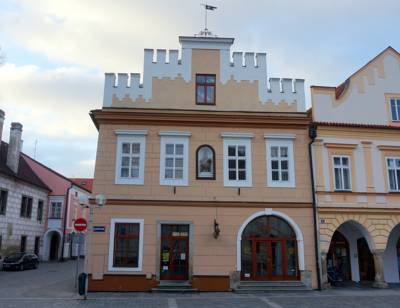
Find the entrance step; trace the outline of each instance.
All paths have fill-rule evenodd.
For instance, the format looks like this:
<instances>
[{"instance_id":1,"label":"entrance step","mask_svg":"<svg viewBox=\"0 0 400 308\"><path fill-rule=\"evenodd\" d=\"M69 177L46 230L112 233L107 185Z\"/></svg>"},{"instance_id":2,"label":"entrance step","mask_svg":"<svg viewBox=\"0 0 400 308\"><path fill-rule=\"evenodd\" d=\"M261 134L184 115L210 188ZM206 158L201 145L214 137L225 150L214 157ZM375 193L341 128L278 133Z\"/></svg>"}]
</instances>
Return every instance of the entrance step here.
<instances>
[{"instance_id":1,"label":"entrance step","mask_svg":"<svg viewBox=\"0 0 400 308\"><path fill-rule=\"evenodd\" d=\"M152 292L159 293L194 293L199 291L198 289L194 288L192 288L191 283L188 281L160 281L159 285L156 287L151 289Z\"/></svg>"},{"instance_id":2,"label":"entrance step","mask_svg":"<svg viewBox=\"0 0 400 308\"><path fill-rule=\"evenodd\" d=\"M241 281L238 287L234 291L238 293L249 293L258 292L279 291L309 291L310 289L305 286L301 281Z\"/></svg>"}]
</instances>

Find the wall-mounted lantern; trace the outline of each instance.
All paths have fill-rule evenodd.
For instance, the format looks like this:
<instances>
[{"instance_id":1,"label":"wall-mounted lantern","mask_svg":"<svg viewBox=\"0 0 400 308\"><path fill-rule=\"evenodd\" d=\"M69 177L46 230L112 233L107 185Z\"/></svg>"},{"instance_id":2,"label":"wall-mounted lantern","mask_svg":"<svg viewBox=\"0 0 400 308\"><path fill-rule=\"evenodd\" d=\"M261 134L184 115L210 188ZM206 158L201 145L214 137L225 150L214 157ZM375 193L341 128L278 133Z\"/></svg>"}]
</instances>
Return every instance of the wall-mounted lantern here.
<instances>
[{"instance_id":1,"label":"wall-mounted lantern","mask_svg":"<svg viewBox=\"0 0 400 308\"><path fill-rule=\"evenodd\" d=\"M214 219L214 231L213 235L216 240L219 236L220 232L219 224L218 224L216 219Z\"/></svg>"}]
</instances>

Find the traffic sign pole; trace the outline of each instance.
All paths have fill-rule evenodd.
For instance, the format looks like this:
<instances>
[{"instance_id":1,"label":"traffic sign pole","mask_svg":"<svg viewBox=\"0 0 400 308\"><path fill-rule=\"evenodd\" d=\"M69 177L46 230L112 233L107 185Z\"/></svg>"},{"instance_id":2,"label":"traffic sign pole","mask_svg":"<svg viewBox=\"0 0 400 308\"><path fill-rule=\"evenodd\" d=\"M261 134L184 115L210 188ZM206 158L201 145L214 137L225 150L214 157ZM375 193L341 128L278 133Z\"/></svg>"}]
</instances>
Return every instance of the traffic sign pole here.
<instances>
[{"instance_id":1,"label":"traffic sign pole","mask_svg":"<svg viewBox=\"0 0 400 308\"><path fill-rule=\"evenodd\" d=\"M77 249L77 259L76 263L75 280L75 288L77 288L78 284L79 268L79 256L80 244L80 240L78 236ZM75 240L77 239L77 235L80 235L80 233L74 233L74 236Z\"/></svg>"},{"instance_id":2,"label":"traffic sign pole","mask_svg":"<svg viewBox=\"0 0 400 308\"><path fill-rule=\"evenodd\" d=\"M74 237L75 241L77 240L76 263L76 268L75 287L76 289L78 282L79 265L80 249L80 239L82 232L86 230L87 228L87 223L86 219L82 218L77 218L74 222L74 228L76 232L74 233Z\"/></svg>"}]
</instances>

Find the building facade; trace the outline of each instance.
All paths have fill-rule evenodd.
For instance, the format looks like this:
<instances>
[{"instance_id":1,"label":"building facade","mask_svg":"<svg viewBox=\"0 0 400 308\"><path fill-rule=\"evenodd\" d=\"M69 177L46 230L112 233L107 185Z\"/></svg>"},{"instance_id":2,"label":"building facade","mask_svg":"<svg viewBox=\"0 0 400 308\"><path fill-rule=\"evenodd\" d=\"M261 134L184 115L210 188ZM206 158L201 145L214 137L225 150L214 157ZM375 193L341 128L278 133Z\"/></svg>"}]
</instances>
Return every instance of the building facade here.
<instances>
[{"instance_id":1,"label":"building facade","mask_svg":"<svg viewBox=\"0 0 400 308\"><path fill-rule=\"evenodd\" d=\"M180 37L181 56L178 60L178 50L145 50L143 83L138 74L106 74L103 109L90 112L99 133L93 195L102 194L107 198L106 207L94 211L94 232L90 234L90 254L88 259L89 291L141 291L168 286L173 281L204 291L220 291L251 288L253 282L264 283L264 287L277 281L285 288L317 288L314 221L308 150L308 126L311 120L310 114L305 112L304 80L267 78L266 55L259 53L231 53L230 49L234 40L229 38Z\"/></svg>"},{"instance_id":2,"label":"building facade","mask_svg":"<svg viewBox=\"0 0 400 308\"><path fill-rule=\"evenodd\" d=\"M17 252L31 252L41 256L42 252L43 235L47 216L47 196L50 190L32 170L21 153L22 145L21 134L22 136L22 125L19 123L12 123L10 131L10 140L8 144L6 142L0 141L0 256L4 256L10 253ZM4 119L4 112L0 110L0 140L2 136Z\"/></svg>"},{"instance_id":3,"label":"building facade","mask_svg":"<svg viewBox=\"0 0 400 308\"><path fill-rule=\"evenodd\" d=\"M80 256L84 256L85 246L85 234L78 234L74 231L73 224L75 220L80 217L88 219L88 210L79 203L82 198L87 199L90 197L91 193L89 189L53 170L23 153L24 158L30 167L36 174L51 190L48 196L48 214L45 225L45 229L43 237L43 248L42 259L46 261L55 261ZM87 179L86 183L91 181L91 179Z\"/></svg>"},{"instance_id":4,"label":"building facade","mask_svg":"<svg viewBox=\"0 0 400 308\"><path fill-rule=\"evenodd\" d=\"M0 257L15 252L23 251L36 253L43 261L57 260L84 255L85 247L85 234L76 235L73 226L74 220L79 217L88 218L88 209L81 207L81 200L89 198L91 193L86 184L91 188L92 179L69 179L37 161L22 152L22 125L18 123L12 123L10 133L10 143L1 142L0 149ZM0 110L0 140L2 135L4 119L4 112Z\"/></svg>"},{"instance_id":5,"label":"building facade","mask_svg":"<svg viewBox=\"0 0 400 308\"><path fill-rule=\"evenodd\" d=\"M337 87L325 87L315 86L311 88L313 121L317 131L317 137L313 145L314 164L316 177L316 191L319 220L322 280L327 285L329 275L336 271L341 272L345 280L356 282L371 281L375 287L385 287L389 283L399 283L400 267L400 80L400 54L390 46L351 76L344 83Z\"/></svg>"}]
</instances>

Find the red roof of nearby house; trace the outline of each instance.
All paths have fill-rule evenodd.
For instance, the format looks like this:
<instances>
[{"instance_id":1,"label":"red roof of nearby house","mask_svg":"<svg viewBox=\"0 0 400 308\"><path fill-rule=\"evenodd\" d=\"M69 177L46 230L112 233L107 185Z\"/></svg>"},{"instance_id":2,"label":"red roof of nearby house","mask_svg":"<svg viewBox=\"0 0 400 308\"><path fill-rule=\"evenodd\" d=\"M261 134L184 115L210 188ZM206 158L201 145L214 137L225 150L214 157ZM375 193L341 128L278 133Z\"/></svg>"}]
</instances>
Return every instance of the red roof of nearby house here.
<instances>
[{"instance_id":1,"label":"red roof of nearby house","mask_svg":"<svg viewBox=\"0 0 400 308\"><path fill-rule=\"evenodd\" d=\"M363 124L349 123L329 122L313 122L312 124L320 126L342 127L344 127L364 128L383 129L387 129L400 130L400 126L387 125L375 124Z\"/></svg>"},{"instance_id":2,"label":"red roof of nearby house","mask_svg":"<svg viewBox=\"0 0 400 308\"><path fill-rule=\"evenodd\" d=\"M47 166L36 160L24 153L21 153L24 158L29 162L33 162L36 166L43 168L58 177L62 179L63 179L71 184L73 184L86 191L91 192L87 187L80 185L78 184L80 183L76 183L70 179L54 170ZM46 181L45 179L42 180Z\"/></svg>"},{"instance_id":3,"label":"red roof of nearby house","mask_svg":"<svg viewBox=\"0 0 400 308\"><path fill-rule=\"evenodd\" d=\"M19 161L18 170L16 174L8 167L6 162L7 160L8 143L1 141L0 152L0 173L7 175L16 179L36 186L44 189L48 191L52 191L37 175L30 167L26 161L23 153L20 154Z\"/></svg>"},{"instance_id":4,"label":"red roof of nearby house","mask_svg":"<svg viewBox=\"0 0 400 308\"><path fill-rule=\"evenodd\" d=\"M92 192L93 184L93 178L70 178L70 180L79 186L84 188L89 191Z\"/></svg>"}]
</instances>

